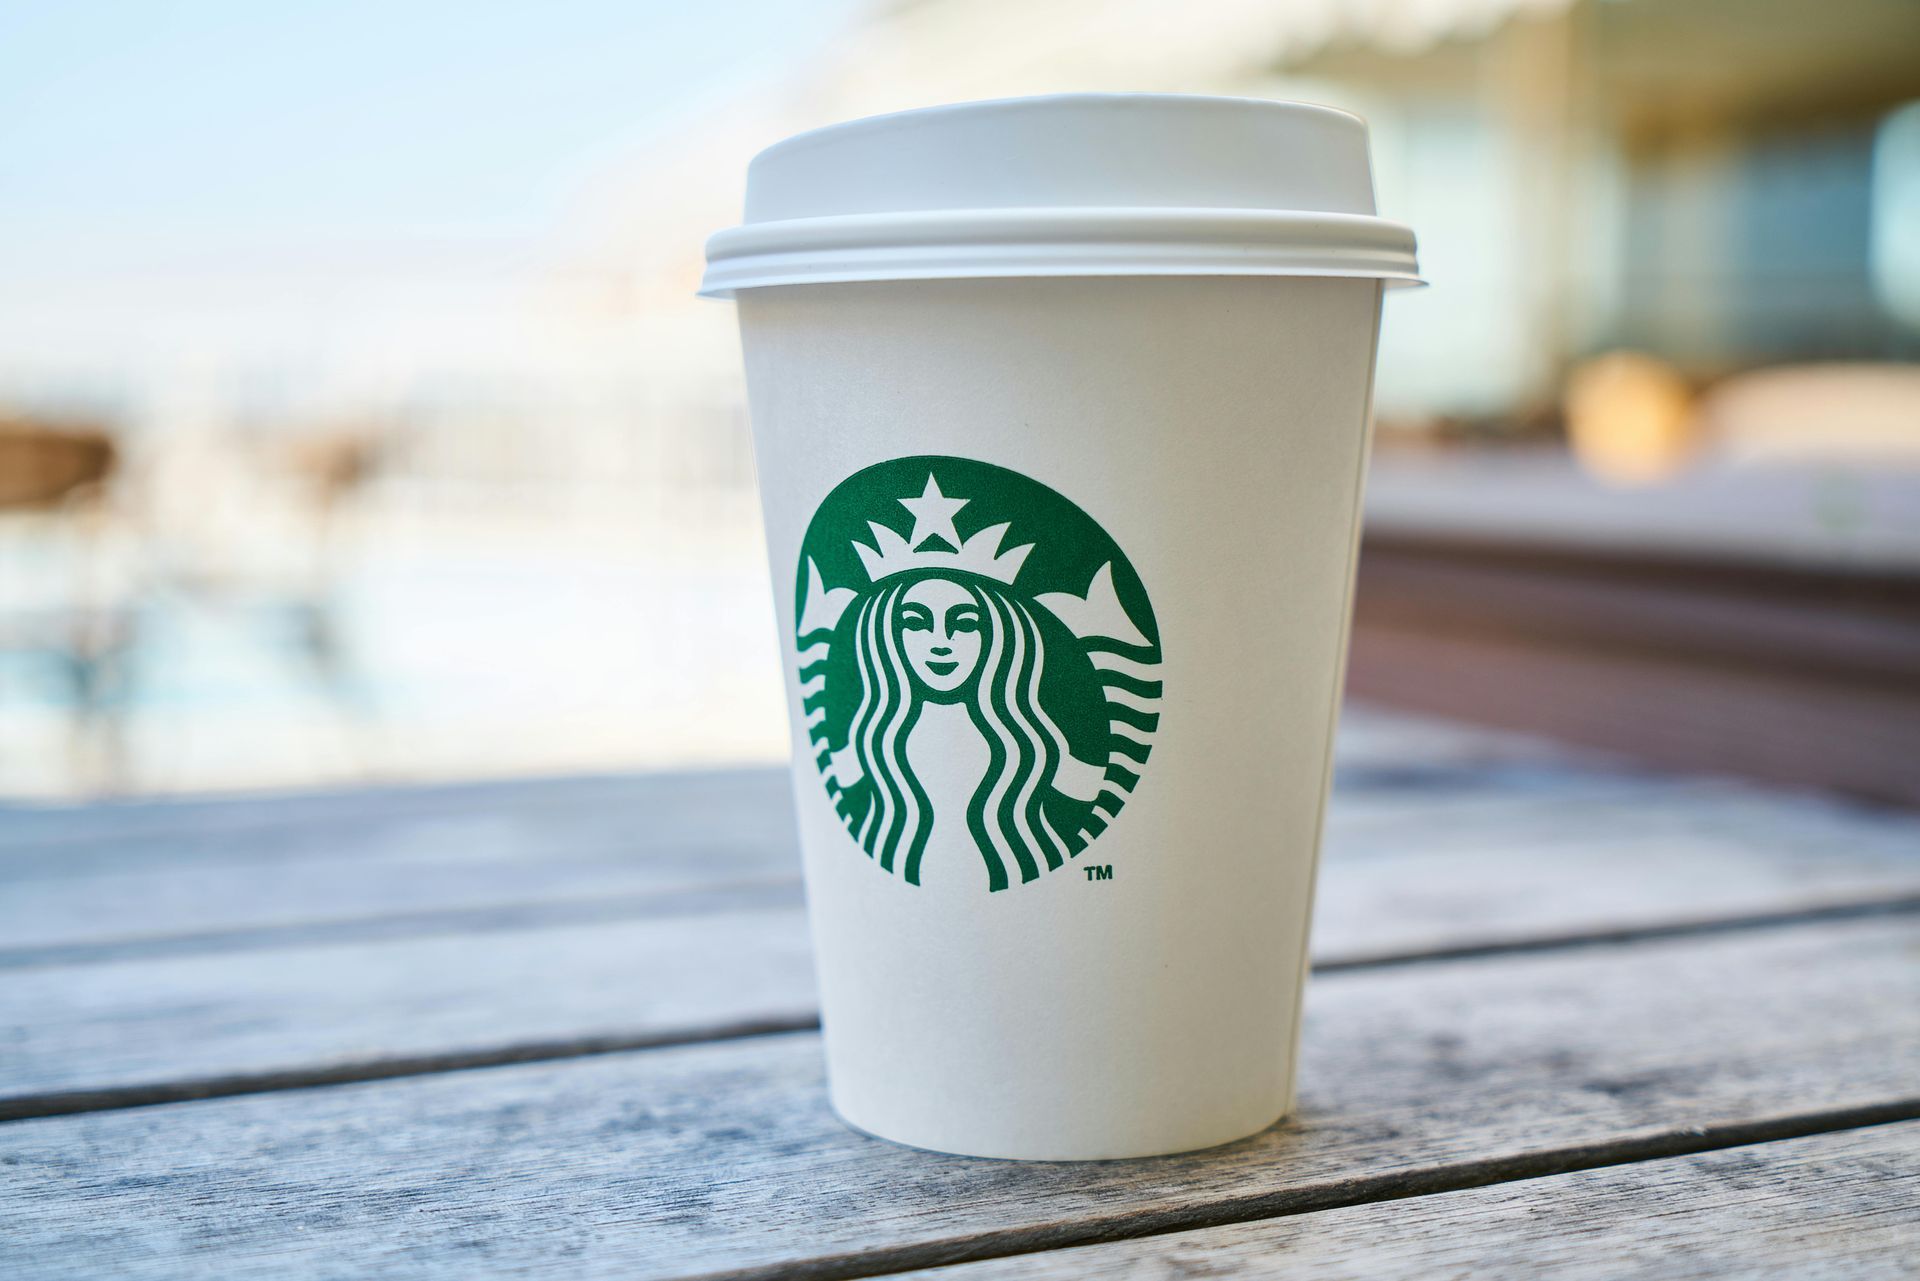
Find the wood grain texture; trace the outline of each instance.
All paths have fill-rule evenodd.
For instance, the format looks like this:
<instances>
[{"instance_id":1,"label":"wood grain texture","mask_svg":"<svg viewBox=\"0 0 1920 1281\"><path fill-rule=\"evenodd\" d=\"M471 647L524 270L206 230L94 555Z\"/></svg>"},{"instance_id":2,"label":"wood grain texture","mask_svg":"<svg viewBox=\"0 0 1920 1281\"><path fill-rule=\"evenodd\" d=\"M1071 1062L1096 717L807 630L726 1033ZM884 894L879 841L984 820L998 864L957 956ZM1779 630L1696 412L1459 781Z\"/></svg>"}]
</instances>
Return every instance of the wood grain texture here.
<instances>
[{"instance_id":1,"label":"wood grain texture","mask_svg":"<svg viewBox=\"0 0 1920 1281\"><path fill-rule=\"evenodd\" d=\"M707 1037L727 1029L806 1026L815 1002L797 882L760 887L756 906L740 885L712 898L658 895L656 913L632 919L531 924L513 915L492 927L466 916L457 930L424 933L404 919L397 937L278 929L251 941L241 960L204 940L182 956L144 952L120 961L16 966L0 986L0 1116L39 1115L108 1103L95 1092L146 1089L139 1099L196 1097L296 1079L332 1079ZM1314 940L1316 963L1334 968L1430 954L1518 947L1882 904L1920 908L1920 823L1859 814L1844 806L1769 799L1738 789L1637 789L1615 798L1545 796L1482 807L1396 804L1389 817L1369 801L1340 800L1349 817L1323 871Z\"/></svg>"},{"instance_id":2,"label":"wood grain texture","mask_svg":"<svg viewBox=\"0 0 1920 1281\"><path fill-rule=\"evenodd\" d=\"M837 1124L824 1107L817 1038L806 1034L20 1123L0 1127L0 1272L13 1277L366 1275L429 1277L540 1267L574 1276L658 1276L755 1267L770 1275L850 1276L1193 1227L1434 1190L1448 1179L1492 1179L1920 1113L1920 924L1903 920L1815 926L1527 956L1351 971L1319 980L1310 999L1300 1112L1290 1124L1208 1154L1091 1165L1025 1165L934 1156L866 1139Z\"/></svg>"},{"instance_id":3,"label":"wood grain texture","mask_svg":"<svg viewBox=\"0 0 1920 1281\"><path fill-rule=\"evenodd\" d=\"M37 846L0 855L0 943L10 952L80 943L308 926L321 922L410 917L430 929L430 913L532 912L564 904L593 912L620 896L641 907L653 892L797 876L797 854L785 774L764 770L632 779L596 804L492 805L481 792L457 810L342 816L313 824L243 823L236 814L204 836L185 831L83 846ZM271 811L276 801L234 802L236 808Z\"/></svg>"},{"instance_id":4,"label":"wood grain texture","mask_svg":"<svg viewBox=\"0 0 1920 1281\"><path fill-rule=\"evenodd\" d=\"M1885 1278L1920 1275L1920 1125L1908 1122L1737 1148L1105 1245L1041 1253L910 1274L917 1281L1057 1281L1066 1277L1130 1281L1204 1277L1378 1279L1586 1277L1670 1281L1715 1278Z\"/></svg>"},{"instance_id":5,"label":"wood grain texture","mask_svg":"<svg viewBox=\"0 0 1920 1281\"><path fill-rule=\"evenodd\" d=\"M658 897L739 885L758 896L770 879L796 884L799 867L785 772L763 769L322 795L72 808L0 809L0 964L250 946L280 930L306 940L375 938L661 914ZM1351 793L1378 822L1440 806L1465 813L1631 789L1641 781L1586 772L1526 741L1362 715L1341 739Z\"/></svg>"},{"instance_id":6,"label":"wood grain texture","mask_svg":"<svg viewBox=\"0 0 1920 1281\"><path fill-rule=\"evenodd\" d=\"M464 816L373 827L362 846L255 833L212 862L164 848L89 852L94 871L71 870L48 853L0 855L0 967L113 959L629 919L796 897L799 873L786 783L775 773L704 776L698 788L640 791L634 804L546 824L521 809L496 813L479 802ZM1342 787L1329 814L1326 845L1333 856L1437 855L1464 850L1508 853L1516 867L1575 848L1604 849L1671 840L1716 842L1728 856L1746 841L1802 851L1838 850L1848 867L1897 861L1920 846L1920 823L1818 800L1780 801L1735 785L1512 763L1498 766L1371 767L1371 780Z\"/></svg>"},{"instance_id":7,"label":"wood grain texture","mask_svg":"<svg viewBox=\"0 0 1920 1281\"><path fill-rule=\"evenodd\" d=\"M655 893L652 914L626 899L598 903L620 919L456 916L437 931L405 917L316 932L285 925L248 938L243 961L205 937L184 940L182 955L156 953L150 941L120 961L61 964L62 954L8 970L0 991L0 1116L39 1115L108 1103L94 1093L145 1089L138 1099L193 1097L301 1079L335 1079L709 1037L727 1029L806 1026L814 1014L797 881L787 880L708 893ZM1475 797L1343 796L1321 887L1314 941L1316 963L1334 968L1430 954L1530 946L1880 905L1920 906L1920 822L1824 803L1767 798L1738 787L1627 785L1622 793L1567 796L1556 786L1501 785ZM75 895L65 910L82 913L89 879L55 879Z\"/></svg>"},{"instance_id":8,"label":"wood grain texture","mask_svg":"<svg viewBox=\"0 0 1920 1281\"><path fill-rule=\"evenodd\" d=\"M436 1069L478 1061L559 1056L608 1047L694 1040L768 1027L810 1027L818 1020L811 957L803 911L795 907L504 933L417 938L351 946L299 947L253 953L26 969L6 974L0 994L0 1119L120 1103L125 1100L64 1096L151 1087L140 1098L198 1097L262 1085Z\"/></svg>"},{"instance_id":9,"label":"wood grain texture","mask_svg":"<svg viewBox=\"0 0 1920 1281\"><path fill-rule=\"evenodd\" d=\"M742 773L759 776L757 787L778 792L784 769L766 767L381 785L337 789L121 799L71 804L0 800L0 856L18 856L42 870L90 874L138 865L159 854L173 860L249 861L265 850L279 850L282 857L355 858L371 853L360 846L388 831L426 837L477 812L547 834L579 823L589 835L604 828L598 814L674 805L714 784L730 788ZM1582 761L1541 740L1410 715L1349 706L1344 712L1336 754L1341 767L1351 770L1471 770L1504 764L1578 764Z\"/></svg>"}]
</instances>

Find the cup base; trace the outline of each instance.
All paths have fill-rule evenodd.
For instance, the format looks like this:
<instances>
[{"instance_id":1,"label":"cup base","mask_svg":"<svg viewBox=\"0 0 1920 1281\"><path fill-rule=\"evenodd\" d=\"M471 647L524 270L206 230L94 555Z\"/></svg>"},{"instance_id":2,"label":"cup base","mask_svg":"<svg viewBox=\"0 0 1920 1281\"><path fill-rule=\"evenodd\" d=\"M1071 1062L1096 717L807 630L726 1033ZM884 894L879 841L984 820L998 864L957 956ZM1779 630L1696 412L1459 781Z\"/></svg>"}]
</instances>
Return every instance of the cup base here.
<instances>
[{"instance_id":1,"label":"cup base","mask_svg":"<svg viewBox=\"0 0 1920 1281\"><path fill-rule=\"evenodd\" d=\"M1251 1129L1238 1128L1226 1137L1207 1137L1185 1142L1130 1144L1123 1140L1095 1145L1061 1145L1037 1144L1030 1149L993 1143L975 1144L945 1140L941 1142L919 1141L901 1134L892 1134L853 1119L837 1102L830 1106L836 1118L849 1129L868 1137L926 1153L972 1159L1028 1163L1079 1163L1143 1159L1213 1150L1253 1139L1286 1122L1292 1112L1284 1112Z\"/></svg>"}]
</instances>

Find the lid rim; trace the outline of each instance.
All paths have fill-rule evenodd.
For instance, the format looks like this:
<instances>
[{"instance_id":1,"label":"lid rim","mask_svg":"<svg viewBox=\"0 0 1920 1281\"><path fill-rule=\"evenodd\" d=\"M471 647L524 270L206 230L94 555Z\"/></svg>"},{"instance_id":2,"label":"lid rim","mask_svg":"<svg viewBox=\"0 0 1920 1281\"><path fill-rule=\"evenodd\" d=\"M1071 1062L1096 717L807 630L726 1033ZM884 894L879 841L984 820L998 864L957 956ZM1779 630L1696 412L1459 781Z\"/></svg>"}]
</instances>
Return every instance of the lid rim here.
<instances>
[{"instance_id":1,"label":"lid rim","mask_svg":"<svg viewBox=\"0 0 1920 1281\"><path fill-rule=\"evenodd\" d=\"M809 272L799 269L736 282L723 274L704 281L698 297L721 301L732 300L743 291L796 286L982 280L1238 278L1251 279L1347 279L1376 281L1390 289L1425 288L1429 282L1415 275L1369 267L1358 268L1266 266L1251 264L1205 268L1192 264L1111 268L1095 264L1077 265L1061 264L1045 271L1012 265L1000 268L983 265L926 266L908 271L893 266L864 270L850 265Z\"/></svg>"},{"instance_id":2,"label":"lid rim","mask_svg":"<svg viewBox=\"0 0 1920 1281\"><path fill-rule=\"evenodd\" d=\"M844 215L747 224L716 232L707 243L708 267L699 292L706 297L727 297L740 289L802 283L849 283L888 280L1085 276L1227 275L1373 277L1399 284L1419 284L1416 241L1411 227L1372 215L1289 210L1040 207Z\"/></svg>"}]
</instances>

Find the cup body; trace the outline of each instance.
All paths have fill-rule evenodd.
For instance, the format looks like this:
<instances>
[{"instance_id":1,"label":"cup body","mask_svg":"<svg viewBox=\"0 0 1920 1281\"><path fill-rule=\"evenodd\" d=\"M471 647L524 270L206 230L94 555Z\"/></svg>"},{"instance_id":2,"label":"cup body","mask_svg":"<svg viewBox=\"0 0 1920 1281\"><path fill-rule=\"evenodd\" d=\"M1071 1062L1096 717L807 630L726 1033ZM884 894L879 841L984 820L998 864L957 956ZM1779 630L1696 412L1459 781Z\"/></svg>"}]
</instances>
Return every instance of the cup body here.
<instances>
[{"instance_id":1,"label":"cup body","mask_svg":"<svg viewBox=\"0 0 1920 1281\"><path fill-rule=\"evenodd\" d=\"M1382 285L1370 279L1215 276L926 280L742 289L739 300L757 463L788 680L796 798L833 1106L855 1128L918 1147L991 1158L1129 1158L1211 1146L1261 1131L1290 1110L1315 870L1343 672Z\"/></svg>"}]
</instances>

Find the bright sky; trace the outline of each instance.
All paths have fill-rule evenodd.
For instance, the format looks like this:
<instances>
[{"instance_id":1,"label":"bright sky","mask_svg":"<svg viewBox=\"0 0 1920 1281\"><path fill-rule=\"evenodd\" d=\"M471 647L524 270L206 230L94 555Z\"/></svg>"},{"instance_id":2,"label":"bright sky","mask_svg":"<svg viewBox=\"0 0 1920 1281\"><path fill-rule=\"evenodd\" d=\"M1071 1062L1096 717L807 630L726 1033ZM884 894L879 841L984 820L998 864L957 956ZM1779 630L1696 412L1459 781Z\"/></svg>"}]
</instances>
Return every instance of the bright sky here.
<instances>
[{"instance_id":1,"label":"bright sky","mask_svg":"<svg viewBox=\"0 0 1920 1281\"><path fill-rule=\"evenodd\" d=\"M578 185L709 92L789 63L834 37L861 0L557 0L497 4L488 0L60 0L0 0L0 280L10 265L42 278L50 268L154 267L319 245L525 241L552 223Z\"/></svg>"}]
</instances>

